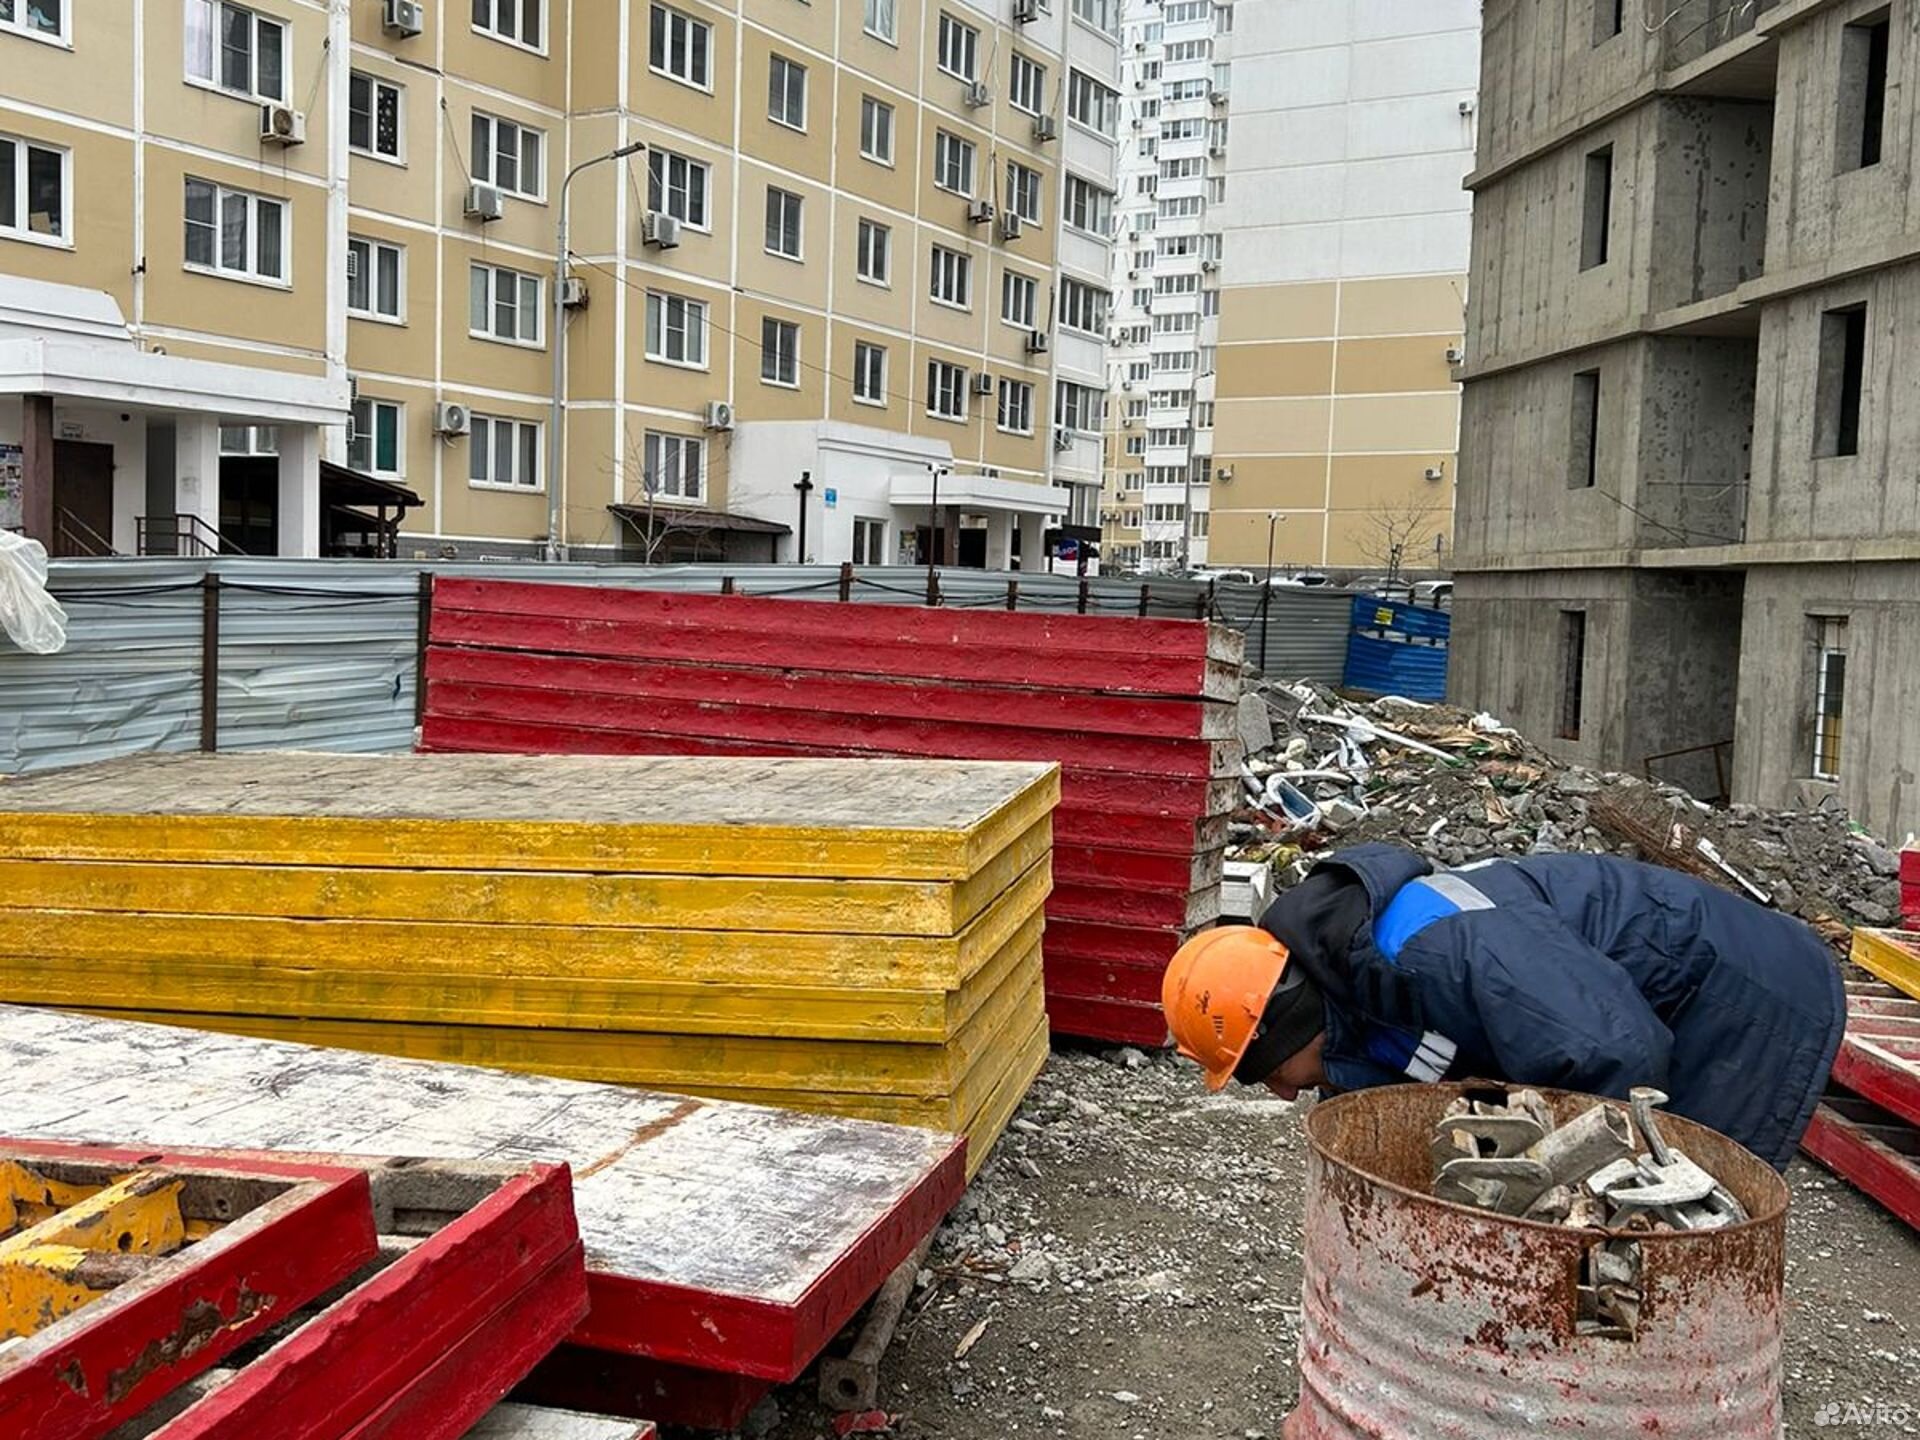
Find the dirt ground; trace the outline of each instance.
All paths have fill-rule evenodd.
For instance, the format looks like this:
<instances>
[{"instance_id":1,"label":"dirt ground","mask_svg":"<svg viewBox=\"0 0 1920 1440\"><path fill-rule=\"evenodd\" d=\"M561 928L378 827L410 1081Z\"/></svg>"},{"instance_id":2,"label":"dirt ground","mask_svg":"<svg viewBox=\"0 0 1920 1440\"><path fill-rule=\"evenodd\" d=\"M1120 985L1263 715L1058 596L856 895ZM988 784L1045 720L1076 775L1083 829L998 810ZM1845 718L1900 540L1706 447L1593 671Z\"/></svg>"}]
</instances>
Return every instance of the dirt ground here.
<instances>
[{"instance_id":1,"label":"dirt ground","mask_svg":"<svg viewBox=\"0 0 1920 1440\"><path fill-rule=\"evenodd\" d=\"M1001 1145L942 1234L929 1266L934 1282L919 1293L889 1357L882 1400L903 1437L1067 1437L1071 1440L1254 1440L1277 1436L1298 1388L1295 1360L1304 1146L1296 1107L1275 1099L1207 1095L1182 1061L1130 1051L1056 1052ZM1920 1240L1862 1195L1803 1160L1792 1167L1785 1390L1788 1434L1920 1435ZM815 1403L811 1375L753 1417L747 1433L782 1440L833 1436L832 1417ZM978 1330L963 1360L954 1354Z\"/></svg>"}]
</instances>

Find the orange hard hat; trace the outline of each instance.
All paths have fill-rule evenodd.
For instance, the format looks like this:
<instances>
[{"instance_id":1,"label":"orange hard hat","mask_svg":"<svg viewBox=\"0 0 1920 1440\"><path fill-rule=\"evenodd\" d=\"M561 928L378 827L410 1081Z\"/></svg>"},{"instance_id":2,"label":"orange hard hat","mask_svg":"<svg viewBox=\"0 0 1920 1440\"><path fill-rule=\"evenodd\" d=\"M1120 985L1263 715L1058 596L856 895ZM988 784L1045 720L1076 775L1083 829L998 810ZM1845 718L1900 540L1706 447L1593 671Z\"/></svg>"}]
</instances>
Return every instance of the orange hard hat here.
<instances>
[{"instance_id":1,"label":"orange hard hat","mask_svg":"<svg viewBox=\"0 0 1920 1440\"><path fill-rule=\"evenodd\" d=\"M1206 931L1184 942L1170 962L1163 979L1163 1011L1180 1054L1198 1062L1205 1072L1209 1090L1223 1090L1258 1033L1268 1001L1288 965L1288 949L1270 933L1255 926L1227 926Z\"/></svg>"}]
</instances>

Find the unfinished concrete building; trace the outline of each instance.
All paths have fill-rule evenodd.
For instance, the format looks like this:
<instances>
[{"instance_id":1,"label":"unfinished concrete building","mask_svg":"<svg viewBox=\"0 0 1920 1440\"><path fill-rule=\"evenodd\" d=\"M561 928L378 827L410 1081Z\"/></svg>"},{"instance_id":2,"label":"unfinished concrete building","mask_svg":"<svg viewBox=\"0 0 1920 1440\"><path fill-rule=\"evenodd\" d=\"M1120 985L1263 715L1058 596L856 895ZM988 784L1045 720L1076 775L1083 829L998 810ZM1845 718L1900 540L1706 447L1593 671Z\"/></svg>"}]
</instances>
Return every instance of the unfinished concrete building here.
<instances>
[{"instance_id":1,"label":"unfinished concrete building","mask_svg":"<svg viewBox=\"0 0 1920 1440\"><path fill-rule=\"evenodd\" d=\"M1486 0L1475 208L1457 530L1453 692L1459 702L1493 709L1578 762L1675 779L1701 792L1767 805L1844 804L1860 822L1897 838L1920 823L1920 407L1902 393L1920 357L1920 185L1909 143L1920 116L1920 0Z\"/></svg>"}]
</instances>

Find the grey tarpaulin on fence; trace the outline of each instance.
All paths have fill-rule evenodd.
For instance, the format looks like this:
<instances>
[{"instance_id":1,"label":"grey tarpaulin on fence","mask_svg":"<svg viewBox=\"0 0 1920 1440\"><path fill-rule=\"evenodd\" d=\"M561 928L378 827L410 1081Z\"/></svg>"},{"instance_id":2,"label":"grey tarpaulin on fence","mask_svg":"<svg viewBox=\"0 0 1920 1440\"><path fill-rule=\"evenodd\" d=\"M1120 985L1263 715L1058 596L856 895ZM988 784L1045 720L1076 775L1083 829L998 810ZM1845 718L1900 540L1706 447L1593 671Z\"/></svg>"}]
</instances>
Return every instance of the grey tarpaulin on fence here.
<instances>
[{"instance_id":1,"label":"grey tarpaulin on fence","mask_svg":"<svg viewBox=\"0 0 1920 1440\"><path fill-rule=\"evenodd\" d=\"M219 576L218 745L224 749L303 748L358 752L406 750L413 744L420 573L714 592L729 578L738 593L837 601L841 572L826 566L554 566L486 562L230 559L140 559L55 561L48 587L70 614L69 645L55 656L27 655L0 637L0 773L46 768L153 750L190 750L200 746L204 577ZM1344 592L1275 589L1266 623L1269 671L1338 684L1344 662L1349 598ZM1080 582L1075 577L942 569L939 581L943 603L958 608L1002 608L1015 581L1020 609L1069 614L1078 607ZM857 570L850 597L857 602L923 605L927 589L924 569L875 567ZM1262 587L1222 584L1210 596L1214 618L1247 631L1249 660L1259 660ZM1208 603L1208 588L1192 581L1148 579L1148 614L1162 618L1194 618ZM1090 613L1139 614L1142 581L1101 577L1088 582Z\"/></svg>"}]
</instances>

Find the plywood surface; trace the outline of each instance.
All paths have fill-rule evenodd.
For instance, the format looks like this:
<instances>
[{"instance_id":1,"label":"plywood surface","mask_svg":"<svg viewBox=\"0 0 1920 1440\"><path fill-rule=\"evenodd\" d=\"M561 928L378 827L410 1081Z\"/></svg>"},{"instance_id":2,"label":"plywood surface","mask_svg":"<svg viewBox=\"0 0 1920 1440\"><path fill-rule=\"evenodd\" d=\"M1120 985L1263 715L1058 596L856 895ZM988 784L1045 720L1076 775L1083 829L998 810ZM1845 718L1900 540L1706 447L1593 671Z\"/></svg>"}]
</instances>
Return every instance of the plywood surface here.
<instances>
[{"instance_id":1,"label":"plywood surface","mask_svg":"<svg viewBox=\"0 0 1920 1440\"><path fill-rule=\"evenodd\" d=\"M908 762L884 759L470 755L325 755L301 752L145 756L0 780L0 855L29 858L168 859L207 862L385 865L464 869L569 869L697 874L962 879L1051 809L1058 797L1058 779L1046 765L1003 760Z\"/></svg>"},{"instance_id":2,"label":"plywood surface","mask_svg":"<svg viewBox=\"0 0 1920 1440\"><path fill-rule=\"evenodd\" d=\"M464 1440L650 1440L654 1433L651 1423L571 1411L508 1403L503 1403L492 1410L465 1435Z\"/></svg>"}]
</instances>

